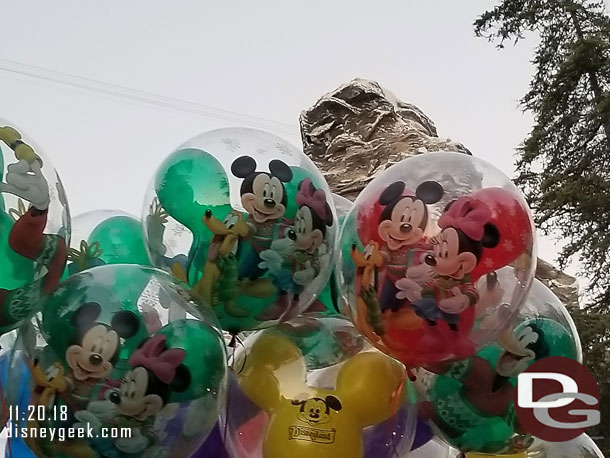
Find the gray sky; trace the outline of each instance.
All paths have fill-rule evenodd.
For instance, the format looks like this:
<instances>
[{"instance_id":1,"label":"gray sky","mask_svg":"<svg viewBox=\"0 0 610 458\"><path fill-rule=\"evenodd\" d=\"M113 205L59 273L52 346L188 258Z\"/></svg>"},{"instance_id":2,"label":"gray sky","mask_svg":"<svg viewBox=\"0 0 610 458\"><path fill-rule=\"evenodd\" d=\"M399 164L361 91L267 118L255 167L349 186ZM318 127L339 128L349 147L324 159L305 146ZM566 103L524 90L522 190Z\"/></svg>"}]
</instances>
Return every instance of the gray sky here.
<instances>
[{"instance_id":1,"label":"gray sky","mask_svg":"<svg viewBox=\"0 0 610 458\"><path fill-rule=\"evenodd\" d=\"M484 40L474 38L471 23L492 1L441 0L376 2L353 0L290 2L275 0L217 2L194 0L171 2L156 0L118 1L55 0L48 2L0 0L4 20L0 32L0 58L228 110L292 125L286 139L298 144L298 114L325 92L356 76L375 79L399 97L418 106L435 121L439 134L464 143L476 155L491 161L512 177L515 148L529 130L532 119L517 108L517 99L526 91L532 70L529 61L535 41L529 40L516 47L498 51ZM65 185L73 215L97 208L115 208L139 215L147 185L157 165L174 147L198 133L234 123L159 107L0 71L2 109L0 115L20 126L38 142L57 167ZM552 259L555 255L553 244L545 241L540 245L542 256Z\"/></svg>"}]
</instances>

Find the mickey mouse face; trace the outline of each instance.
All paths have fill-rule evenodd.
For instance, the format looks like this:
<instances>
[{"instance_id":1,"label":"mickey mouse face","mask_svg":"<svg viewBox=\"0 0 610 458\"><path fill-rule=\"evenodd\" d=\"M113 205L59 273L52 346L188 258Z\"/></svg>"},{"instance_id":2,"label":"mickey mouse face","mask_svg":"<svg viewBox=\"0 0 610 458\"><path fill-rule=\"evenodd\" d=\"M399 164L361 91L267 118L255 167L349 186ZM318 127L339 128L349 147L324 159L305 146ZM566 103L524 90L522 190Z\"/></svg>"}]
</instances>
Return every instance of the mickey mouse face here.
<instances>
[{"instance_id":1,"label":"mickey mouse face","mask_svg":"<svg viewBox=\"0 0 610 458\"><path fill-rule=\"evenodd\" d=\"M79 380L85 380L89 378L103 378L109 375L113 366L110 361L113 357L119 347L119 337L116 331L112 330L101 324L99 324L88 330L85 334L80 345L73 345L68 348L66 353L66 357L68 364L73 371L75 378Z\"/></svg>"},{"instance_id":2,"label":"mickey mouse face","mask_svg":"<svg viewBox=\"0 0 610 458\"><path fill-rule=\"evenodd\" d=\"M76 380L99 379L108 376L112 370L113 364L117 357L120 347L120 338L129 338L136 334L139 328L139 321L133 312L125 311L118 312L113 317L110 326L94 321L98 318L101 309L98 303L88 303L81 306L72 316L71 321L75 328L74 344L66 350L66 360Z\"/></svg>"},{"instance_id":3,"label":"mickey mouse face","mask_svg":"<svg viewBox=\"0 0 610 458\"><path fill-rule=\"evenodd\" d=\"M320 246L321 246L324 240L324 235L320 229L314 228L314 215L309 207L300 207L295 217L294 227L295 235L295 242L298 247L303 250L312 253Z\"/></svg>"},{"instance_id":4,"label":"mickey mouse face","mask_svg":"<svg viewBox=\"0 0 610 458\"><path fill-rule=\"evenodd\" d=\"M299 401L293 400L291 404L300 406L298 417L301 421L305 422L313 426L331 422L330 409L339 412L342 408L341 402L334 396L329 395L324 399L315 397L304 401Z\"/></svg>"},{"instance_id":5,"label":"mickey mouse face","mask_svg":"<svg viewBox=\"0 0 610 458\"><path fill-rule=\"evenodd\" d=\"M241 198L242 204L247 212L252 215L255 221L262 223L271 220L279 219L285 212L285 205L282 203L284 198L284 187L278 178L270 176L266 174L260 174L252 181L252 192L242 194Z\"/></svg>"},{"instance_id":6,"label":"mickey mouse face","mask_svg":"<svg viewBox=\"0 0 610 458\"><path fill-rule=\"evenodd\" d=\"M292 179L292 171L286 164L278 160L271 161L269 165L269 172L256 172L256 162L250 156L242 156L234 161L231 167L232 172L236 177L244 178L241 188L241 202L245 209L255 222L260 223L280 219L286 211L286 195L284 184Z\"/></svg>"},{"instance_id":7,"label":"mickey mouse face","mask_svg":"<svg viewBox=\"0 0 610 458\"><path fill-rule=\"evenodd\" d=\"M390 250L398 250L404 247L416 244L423 238L428 221L428 211L426 205L438 202L442 197L444 190L438 182L426 181L418 186L414 196L404 196L405 185L402 181L393 183L384 190L379 199L379 203L385 207L382 213L378 229L379 236L387 245Z\"/></svg>"},{"instance_id":8,"label":"mickey mouse face","mask_svg":"<svg viewBox=\"0 0 610 458\"><path fill-rule=\"evenodd\" d=\"M111 392L108 397L110 401L118 406L120 413L135 418L139 420L143 420L158 413L164 407L164 402L161 396L153 393L147 394L151 380L149 380L150 374L144 367L136 367L125 375L121 383L120 389Z\"/></svg>"},{"instance_id":9,"label":"mickey mouse face","mask_svg":"<svg viewBox=\"0 0 610 458\"><path fill-rule=\"evenodd\" d=\"M391 213L390 218L381 222L378 229L380 238L385 241L391 250L398 250L404 246L413 245L420 241L423 237L424 231L427 221L427 212L424 204L421 200L405 197L396 204Z\"/></svg>"}]
</instances>

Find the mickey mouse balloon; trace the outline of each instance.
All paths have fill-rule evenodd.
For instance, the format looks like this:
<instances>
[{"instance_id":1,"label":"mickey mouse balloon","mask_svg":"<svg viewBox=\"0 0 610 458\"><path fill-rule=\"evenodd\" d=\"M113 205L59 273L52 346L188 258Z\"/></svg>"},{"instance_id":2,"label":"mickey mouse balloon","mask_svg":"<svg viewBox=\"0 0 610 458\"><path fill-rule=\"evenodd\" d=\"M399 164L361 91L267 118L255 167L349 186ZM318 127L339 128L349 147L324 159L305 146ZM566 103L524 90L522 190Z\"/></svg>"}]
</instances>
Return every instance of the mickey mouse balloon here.
<instances>
[{"instance_id":1,"label":"mickey mouse balloon","mask_svg":"<svg viewBox=\"0 0 610 458\"><path fill-rule=\"evenodd\" d=\"M220 329L212 312L203 313L197 309L188 292L171 276L159 270L133 265L109 265L94 268L72 276L53 293L45 310L34 323L29 323L21 329L21 344L14 352L14 359L24 358L30 374L26 384L29 394L28 405L35 406L36 416L11 408L13 426L32 430L74 428L74 437L53 437L32 433L26 442L37 457L166 457L185 458L191 455L205 439L213 427L223 404L226 379L226 353ZM84 431L93 431L95 436L86 435Z\"/></svg>"},{"instance_id":2,"label":"mickey mouse balloon","mask_svg":"<svg viewBox=\"0 0 610 458\"><path fill-rule=\"evenodd\" d=\"M145 208L144 218L149 252L154 265L169 271L190 285L192 292L213 307L224 329L234 333L244 330L266 327L296 315L308 306L327 282L330 275L337 232L337 222L331 194L323 176L304 154L280 138L258 130L242 128L230 128L205 133L185 143L166 159L157 171Z\"/></svg>"},{"instance_id":3,"label":"mickey mouse balloon","mask_svg":"<svg viewBox=\"0 0 610 458\"><path fill-rule=\"evenodd\" d=\"M40 149L18 128L0 118L0 335L17 327L40 310L46 297L58 284L65 265L70 231L70 219L67 201L62 183L50 161L44 157Z\"/></svg>"},{"instance_id":4,"label":"mickey mouse balloon","mask_svg":"<svg viewBox=\"0 0 610 458\"><path fill-rule=\"evenodd\" d=\"M412 367L467 357L492 340L506 327L525 299L535 268L534 228L529 209L522 195L506 176L486 162L461 153L436 152L412 157L392 166L372 181L358 197L342 229L340 270L343 297L350 308L352 318L358 328L375 346Z\"/></svg>"}]
</instances>

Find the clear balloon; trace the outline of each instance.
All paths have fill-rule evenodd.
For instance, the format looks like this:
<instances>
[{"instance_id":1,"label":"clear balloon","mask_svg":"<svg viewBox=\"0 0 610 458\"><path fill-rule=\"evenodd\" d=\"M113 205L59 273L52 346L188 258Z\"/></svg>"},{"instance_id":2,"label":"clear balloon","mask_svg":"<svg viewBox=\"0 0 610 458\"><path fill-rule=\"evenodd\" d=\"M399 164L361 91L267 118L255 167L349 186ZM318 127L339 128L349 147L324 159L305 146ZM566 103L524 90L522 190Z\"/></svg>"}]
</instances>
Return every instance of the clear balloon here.
<instances>
[{"instance_id":1,"label":"clear balloon","mask_svg":"<svg viewBox=\"0 0 610 458\"><path fill-rule=\"evenodd\" d=\"M537 440L527 452L527 458L604 458L603 454L599 448L591 438L587 434L583 434L572 440L565 442L549 442Z\"/></svg>"},{"instance_id":2,"label":"clear balloon","mask_svg":"<svg viewBox=\"0 0 610 458\"><path fill-rule=\"evenodd\" d=\"M555 293L539 280L534 279L526 300L515 319L515 323L528 320L535 319L539 317L549 319L561 325L563 329L567 330L567 333L560 333L564 336L569 336L569 339L553 342L553 346L562 347L561 352L568 354L570 358L574 359L582 363L583 358L581 342L577 328L569 312Z\"/></svg>"},{"instance_id":3,"label":"clear balloon","mask_svg":"<svg viewBox=\"0 0 610 458\"><path fill-rule=\"evenodd\" d=\"M527 453L524 451L520 452L505 454L490 454L473 452L469 452L465 454L465 458L527 458Z\"/></svg>"},{"instance_id":4,"label":"clear balloon","mask_svg":"<svg viewBox=\"0 0 610 458\"><path fill-rule=\"evenodd\" d=\"M418 417L414 441L412 446L412 450L415 450L423 446L433 439L434 435L430 427L425 419Z\"/></svg>"},{"instance_id":5,"label":"clear balloon","mask_svg":"<svg viewBox=\"0 0 610 458\"><path fill-rule=\"evenodd\" d=\"M419 405L420 414L431 421L436 433L451 445L463 451L506 455L524 453L534 440L520 425L516 417L513 398L518 375L536 361L546 357L560 356L581 361L582 357L578 334L568 312L555 295L541 281L535 280L525 303L511 327L501 335L497 342L486 347L471 358L430 368L432 372L420 370L418 374L418 384L424 399Z\"/></svg>"},{"instance_id":6,"label":"clear balloon","mask_svg":"<svg viewBox=\"0 0 610 458\"><path fill-rule=\"evenodd\" d=\"M533 277L536 262L534 227L528 206L520 192L505 175L488 163L462 153L435 152L412 157L392 166L370 183L358 197L342 228L340 259L342 294L357 328L378 348L412 367L469 357L495 338L508 324L524 301Z\"/></svg>"},{"instance_id":7,"label":"clear balloon","mask_svg":"<svg viewBox=\"0 0 610 458\"><path fill-rule=\"evenodd\" d=\"M213 307L224 329L236 334L240 331L267 327L294 316L306 309L325 285L331 273L338 223L330 191L322 175L311 161L300 151L280 138L258 130L242 128L231 128L207 132L183 144L163 162L157 171L144 209L147 243L154 265L169 271L192 287L192 291Z\"/></svg>"},{"instance_id":8,"label":"clear balloon","mask_svg":"<svg viewBox=\"0 0 610 458\"><path fill-rule=\"evenodd\" d=\"M222 431L220 429L219 425L217 424L206 440L194 454L189 458L207 458L216 457L223 458L228 456L224 444Z\"/></svg>"},{"instance_id":9,"label":"clear balloon","mask_svg":"<svg viewBox=\"0 0 610 458\"><path fill-rule=\"evenodd\" d=\"M322 312L328 315L338 315L343 313L341 307L339 291L338 274L334 268L330 277L323 290L319 294L317 299L311 306L308 311ZM353 206L351 201L337 194L333 194L332 197L336 209L339 229L341 227L345 218Z\"/></svg>"},{"instance_id":10,"label":"clear balloon","mask_svg":"<svg viewBox=\"0 0 610 458\"><path fill-rule=\"evenodd\" d=\"M30 377L29 370L22 357L21 364L18 368L15 364L11 365L11 351L14 347L14 340L8 352L6 350L0 357L0 381L2 388L2 393L3 401L7 403L10 400L14 400L12 404L9 403L10 409L18 406L26 412L28 412L29 392L27 385ZM4 455L7 458L17 457L22 458L36 458L30 450L21 437L11 437L8 433L12 430L9 424L3 435L6 439L6 451ZM4 418L3 427L5 427L9 416L9 412L5 410L3 416ZM3 338L12 333L8 333L1 336Z\"/></svg>"},{"instance_id":11,"label":"clear balloon","mask_svg":"<svg viewBox=\"0 0 610 458\"><path fill-rule=\"evenodd\" d=\"M345 218L353 208L353 202L350 200L338 194L333 193L332 197L336 210L337 215L339 222L339 226L341 226Z\"/></svg>"},{"instance_id":12,"label":"clear balloon","mask_svg":"<svg viewBox=\"0 0 610 458\"><path fill-rule=\"evenodd\" d=\"M14 371L15 386L26 387L26 394L8 393L9 417L14 427L38 430L53 428L57 431L94 431L94 437L76 434L76 438L31 434L25 441L36 457L160 457L188 457L200 446L214 426L224 399L227 372L225 347L220 328L212 312L203 314L190 295L174 278L159 270L132 265L110 265L88 270L70 277L51 296L44 311L22 329L16 346L11 355L11 368L27 368ZM28 405L37 411L35 416L28 415Z\"/></svg>"},{"instance_id":13,"label":"clear balloon","mask_svg":"<svg viewBox=\"0 0 610 458\"><path fill-rule=\"evenodd\" d=\"M64 188L51 162L43 154L41 150L23 131L0 118L0 331L0 335L15 328L39 311L46 296L58 284L65 265L70 233L70 216Z\"/></svg>"},{"instance_id":14,"label":"clear balloon","mask_svg":"<svg viewBox=\"0 0 610 458\"><path fill-rule=\"evenodd\" d=\"M77 216L72 219L72 231L71 244L68 253L68 266L63 278L93 267L110 264L125 264L150 265L141 222L136 218L124 212L116 210L94 210Z\"/></svg>"},{"instance_id":15,"label":"clear balloon","mask_svg":"<svg viewBox=\"0 0 610 458\"><path fill-rule=\"evenodd\" d=\"M428 442L423 446L411 452L406 456L409 458L464 458L464 455L444 442L437 438L435 438Z\"/></svg>"},{"instance_id":16,"label":"clear balloon","mask_svg":"<svg viewBox=\"0 0 610 458\"><path fill-rule=\"evenodd\" d=\"M294 457L375 458L402 456L410 450L413 440L417 415L413 405L414 393L401 364L369 346L347 319L320 316L300 317L274 328L258 332L247 338L242 349L238 350L234 366L236 378L230 392L226 417L226 445L233 458L259 457L264 458Z\"/></svg>"}]
</instances>

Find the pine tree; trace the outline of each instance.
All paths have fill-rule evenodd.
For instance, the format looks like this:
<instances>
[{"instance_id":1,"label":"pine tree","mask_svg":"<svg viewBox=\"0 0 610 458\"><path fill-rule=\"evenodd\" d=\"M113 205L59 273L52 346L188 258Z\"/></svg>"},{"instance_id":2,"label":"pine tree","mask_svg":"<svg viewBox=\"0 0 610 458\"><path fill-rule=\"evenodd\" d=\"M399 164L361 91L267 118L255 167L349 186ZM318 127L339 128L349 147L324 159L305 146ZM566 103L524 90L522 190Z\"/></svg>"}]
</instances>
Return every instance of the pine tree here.
<instances>
[{"instance_id":1,"label":"pine tree","mask_svg":"<svg viewBox=\"0 0 610 458\"><path fill-rule=\"evenodd\" d=\"M558 235L568 242L560 254L559 262L563 268L569 260L579 257L583 267L582 274L590 280L589 303L584 310L572 310L582 338L585 362L596 376L602 390L602 418L610 418L610 378L608 369L610 358L610 20L602 2L582 0L502 0L498 6L482 14L474 23L475 35L487 38L501 49L508 41L516 44L530 34L540 38L533 60L535 71L528 91L521 100L522 108L534 114L534 126L520 148L517 164L517 184L522 188L532 207L537 225L545 232ZM590 434L602 436L610 443L610 422L604 421Z\"/></svg>"}]
</instances>

